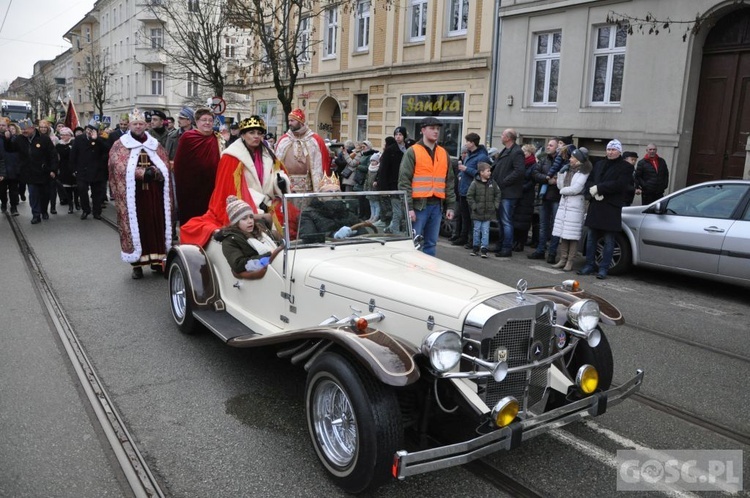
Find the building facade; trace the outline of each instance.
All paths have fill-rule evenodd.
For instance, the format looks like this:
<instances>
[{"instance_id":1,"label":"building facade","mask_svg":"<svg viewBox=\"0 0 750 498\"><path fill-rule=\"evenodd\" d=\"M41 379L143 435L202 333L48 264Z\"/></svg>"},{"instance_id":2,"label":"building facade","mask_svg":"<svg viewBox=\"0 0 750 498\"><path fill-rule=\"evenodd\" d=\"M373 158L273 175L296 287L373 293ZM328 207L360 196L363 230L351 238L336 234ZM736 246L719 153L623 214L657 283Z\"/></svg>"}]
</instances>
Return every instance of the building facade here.
<instances>
[{"instance_id":1,"label":"building facade","mask_svg":"<svg viewBox=\"0 0 750 498\"><path fill-rule=\"evenodd\" d=\"M493 135L497 142L504 127L515 127L525 140L543 143L547 137L573 135L576 143L589 148L595 156L602 157L607 143L612 137L621 140L625 150L633 150L643 157L646 145L653 142L670 167L670 190L715 178L750 178L746 165L750 130L750 100L748 96L750 72L750 8L731 0L635 0L629 1L551 0L503 0L499 13L502 35L499 39L499 64L496 70L500 105L494 119ZM623 14L631 18L644 18L647 13L660 20L693 20L697 13L706 19L697 34L685 33L689 26L672 23L671 32L659 23L659 35L638 32L628 35L626 29L607 22L608 15Z\"/></svg>"},{"instance_id":2,"label":"building facade","mask_svg":"<svg viewBox=\"0 0 750 498\"><path fill-rule=\"evenodd\" d=\"M331 6L314 18L307 19L304 31L309 38L310 54L302 59L304 77L297 80L295 92L296 105L306 112L308 125L323 137L335 140L370 140L379 148L396 126L405 126L411 138L419 138L419 121L426 116L437 116L445 122L440 140L453 156L457 155L466 133L475 132L482 136L486 133L493 31L494 2L485 0L450 0L446 1L408 0L395 1L389 9L384 0L357 1L350 10L340 4ZM280 120L276 91L271 84L259 82L246 89L255 111L265 117L272 132L283 133L287 127Z\"/></svg>"}]
</instances>

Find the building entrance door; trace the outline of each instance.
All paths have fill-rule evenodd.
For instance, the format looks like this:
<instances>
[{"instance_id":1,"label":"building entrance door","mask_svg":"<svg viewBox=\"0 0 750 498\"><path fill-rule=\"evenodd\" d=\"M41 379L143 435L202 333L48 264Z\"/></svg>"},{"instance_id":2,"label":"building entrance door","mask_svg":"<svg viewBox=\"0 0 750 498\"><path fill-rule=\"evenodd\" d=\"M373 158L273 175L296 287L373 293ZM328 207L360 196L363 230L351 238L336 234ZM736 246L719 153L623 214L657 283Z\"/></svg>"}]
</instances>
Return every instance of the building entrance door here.
<instances>
[{"instance_id":1,"label":"building entrance door","mask_svg":"<svg viewBox=\"0 0 750 498\"><path fill-rule=\"evenodd\" d=\"M708 35L704 48L690 160L686 185L717 179L743 178L745 149L750 130L750 9L741 9L721 19Z\"/></svg>"}]
</instances>

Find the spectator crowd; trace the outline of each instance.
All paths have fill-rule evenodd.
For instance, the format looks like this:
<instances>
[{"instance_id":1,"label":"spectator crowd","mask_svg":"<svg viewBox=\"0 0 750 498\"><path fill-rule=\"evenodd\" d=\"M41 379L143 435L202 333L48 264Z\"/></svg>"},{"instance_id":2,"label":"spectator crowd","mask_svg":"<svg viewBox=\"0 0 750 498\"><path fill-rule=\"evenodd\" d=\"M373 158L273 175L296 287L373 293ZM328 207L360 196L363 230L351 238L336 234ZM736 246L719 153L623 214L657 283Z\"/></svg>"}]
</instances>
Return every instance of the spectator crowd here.
<instances>
[{"instance_id":1,"label":"spectator crowd","mask_svg":"<svg viewBox=\"0 0 750 498\"><path fill-rule=\"evenodd\" d=\"M57 206L67 206L67 213L100 219L110 200L115 201L123 259L133 267L132 278L142 278L144 266L160 273L162 261L174 241L204 245L216 231L239 224L227 216L227 199L272 230L281 228L280 197L285 193L339 189L345 192L405 191L407 209L397 196L359 195L356 215L360 221L380 227L385 233L405 230L408 216L426 254L435 255L441 227L452 222L451 245L466 247L472 256L508 258L530 246L529 259L542 261L564 271L573 271L578 252L584 249L585 261L577 274L607 278L623 208L639 196L644 206L662 197L668 185L668 166L650 143L640 161L636 152L624 151L619 140L613 139L606 145L606 156L594 161L586 147L577 147L573 136L550 138L539 152L532 143L519 143L519 133L510 128L501 132L501 148L485 147L476 132L467 133L458 158L451 158L440 142L443 123L437 117L426 117L418 124L418 141L409 137L406 127L396 126L378 150L371 140L336 142L325 140L307 126L304 110L295 108L288 116L288 131L277 138L258 115L218 128L211 110L185 108L174 119L157 110L147 116L137 109L121 116L116 129L104 129L96 122L71 130L61 122L0 119L0 197L3 212L17 217L19 203L29 201L32 224L37 225L58 214ZM490 236L493 223L497 228L498 240L491 246Z\"/></svg>"}]
</instances>

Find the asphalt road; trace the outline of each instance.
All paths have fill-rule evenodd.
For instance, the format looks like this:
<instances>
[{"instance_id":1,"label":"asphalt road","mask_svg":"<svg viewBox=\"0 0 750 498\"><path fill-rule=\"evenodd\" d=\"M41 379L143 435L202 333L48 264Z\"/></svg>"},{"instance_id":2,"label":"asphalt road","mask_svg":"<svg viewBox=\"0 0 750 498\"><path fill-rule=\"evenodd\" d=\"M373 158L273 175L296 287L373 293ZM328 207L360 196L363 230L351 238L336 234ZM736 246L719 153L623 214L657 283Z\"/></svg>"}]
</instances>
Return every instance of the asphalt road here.
<instances>
[{"instance_id":1,"label":"asphalt road","mask_svg":"<svg viewBox=\"0 0 750 498\"><path fill-rule=\"evenodd\" d=\"M104 223L60 213L51 221L32 226L25 215L18 219L83 346L153 472L168 495L179 497L236 497L343 496L318 463L308 437L303 408L304 370L276 357L273 349L234 350L207 333L191 337L180 334L170 318L166 280L150 273L141 281L131 280L129 266L120 260L117 234ZM747 325L750 309L747 290L655 272L637 271L627 276L598 281L591 277L580 277L588 289L612 301L623 311L627 324L606 331L615 357L615 381L622 381L640 367L647 371L642 393L745 435L750 435L750 419L746 414L750 401L746 384L750 371ZM628 400L591 422L572 425L535 439L511 453L492 455L485 460L546 496L616 496L616 450L638 446L665 449L750 449L747 445L634 400ZM573 276L516 254L510 259L469 257L468 251L448 245L443 238L437 256L514 286L518 278L526 278L531 286L557 282ZM371 496L456 496L495 497L507 495L463 467L394 482L379 489ZM746 456L743 467L746 476L750 468Z\"/></svg>"}]
</instances>

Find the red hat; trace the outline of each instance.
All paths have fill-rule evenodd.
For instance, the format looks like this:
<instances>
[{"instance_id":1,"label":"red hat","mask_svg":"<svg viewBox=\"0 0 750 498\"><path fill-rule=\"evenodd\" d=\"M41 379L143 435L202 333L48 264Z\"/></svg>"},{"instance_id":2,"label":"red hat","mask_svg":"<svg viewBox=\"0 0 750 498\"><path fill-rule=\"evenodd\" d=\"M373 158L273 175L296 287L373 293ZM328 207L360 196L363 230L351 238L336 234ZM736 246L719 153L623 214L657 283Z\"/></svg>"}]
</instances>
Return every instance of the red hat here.
<instances>
[{"instance_id":1,"label":"red hat","mask_svg":"<svg viewBox=\"0 0 750 498\"><path fill-rule=\"evenodd\" d=\"M303 124L305 124L305 115L303 110L298 108L291 111L291 113L287 116L291 119L293 119Z\"/></svg>"}]
</instances>

